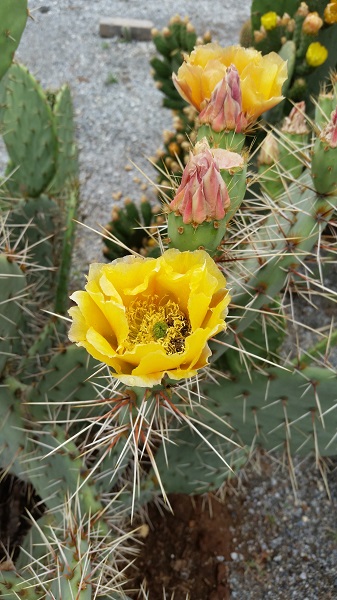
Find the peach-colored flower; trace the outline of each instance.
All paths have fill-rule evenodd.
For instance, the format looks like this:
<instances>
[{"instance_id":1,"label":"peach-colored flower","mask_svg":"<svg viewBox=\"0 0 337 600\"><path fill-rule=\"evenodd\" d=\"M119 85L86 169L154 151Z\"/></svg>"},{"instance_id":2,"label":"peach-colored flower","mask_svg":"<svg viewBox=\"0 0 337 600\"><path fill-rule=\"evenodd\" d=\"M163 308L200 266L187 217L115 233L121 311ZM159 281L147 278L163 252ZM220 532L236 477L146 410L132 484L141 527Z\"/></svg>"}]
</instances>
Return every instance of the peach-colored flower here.
<instances>
[{"instance_id":1,"label":"peach-colored flower","mask_svg":"<svg viewBox=\"0 0 337 600\"><path fill-rule=\"evenodd\" d=\"M206 106L216 86L224 77L230 65L234 65L239 73L242 98L242 108L244 115L250 122L254 121L265 111L273 107L282 100L282 85L287 77L287 69L286 62L277 54L273 52L264 56L254 48L244 48L238 45L224 48L214 42L203 46L196 47L190 55L185 57L185 61L179 69L177 75L173 75L175 86L184 99L193 105L199 112Z\"/></svg>"},{"instance_id":2,"label":"peach-colored flower","mask_svg":"<svg viewBox=\"0 0 337 600\"><path fill-rule=\"evenodd\" d=\"M113 368L112 376L131 386L151 387L160 383L165 373L172 379L177 380L194 376L198 370L206 365L211 352L207 343L210 338L226 328L225 318L230 297L226 288L226 280L207 252L200 250L193 252L181 252L172 248L157 259L129 256L116 260L109 264L91 264L85 290L75 292L70 298L78 305L69 309L72 320L69 336L70 340L83 347L95 358Z\"/></svg>"}]
</instances>

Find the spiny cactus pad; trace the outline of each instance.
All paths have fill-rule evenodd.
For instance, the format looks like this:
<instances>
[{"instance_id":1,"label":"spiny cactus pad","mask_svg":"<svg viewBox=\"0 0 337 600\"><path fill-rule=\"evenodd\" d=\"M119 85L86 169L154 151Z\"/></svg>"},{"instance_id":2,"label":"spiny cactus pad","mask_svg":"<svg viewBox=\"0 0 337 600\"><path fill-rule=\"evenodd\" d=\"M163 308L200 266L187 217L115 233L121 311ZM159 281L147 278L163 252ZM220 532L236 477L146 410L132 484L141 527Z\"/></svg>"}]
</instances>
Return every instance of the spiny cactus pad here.
<instances>
[{"instance_id":1,"label":"spiny cactus pad","mask_svg":"<svg viewBox=\"0 0 337 600\"><path fill-rule=\"evenodd\" d=\"M24 273L16 263L6 254L0 254L0 316L0 338L1 342L0 363L0 374L1 374L8 360L11 358L13 349L13 341L20 336L19 330L22 311L22 305L25 301L26 291L26 279Z\"/></svg>"},{"instance_id":2,"label":"spiny cactus pad","mask_svg":"<svg viewBox=\"0 0 337 600\"><path fill-rule=\"evenodd\" d=\"M1 0L0 7L0 81L12 62L14 54L18 46L26 24L28 13L27 0Z\"/></svg>"},{"instance_id":3,"label":"spiny cactus pad","mask_svg":"<svg viewBox=\"0 0 337 600\"><path fill-rule=\"evenodd\" d=\"M222 381L221 385L207 384L202 385L202 390L209 398L207 402L207 416L211 411L225 420L234 428L233 440L245 446L253 447L258 445L268 450L285 450L292 454L308 455L311 451L318 457L336 455L337 441L337 376L325 368L311 367L302 371L288 372L275 368L264 373L242 374L236 379ZM210 427L217 425L217 419L209 416L206 421Z\"/></svg>"},{"instance_id":4,"label":"spiny cactus pad","mask_svg":"<svg viewBox=\"0 0 337 600\"><path fill-rule=\"evenodd\" d=\"M167 493L204 493L216 490L222 485L225 480L235 475L238 469L246 462L248 454L247 449L236 446L232 443L223 439L199 424L196 429L200 430L201 436L191 430L188 426L181 428L175 432L170 432L169 441L165 445L165 450L162 445L155 457L163 487ZM231 436L231 430L215 418L211 425L216 430L229 437ZM210 425L206 415L204 411L201 420ZM201 437L207 438L207 444Z\"/></svg>"},{"instance_id":5,"label":"spiny cactus pad","mask_svg":"<svg viewBox=\"0 0 337 600\"><path fill-rule=\"evenodd\" d=\"M2 121L1 126L5 143L10 159L8 170L10 177L7 185L13 195L20 195L36 197L45 189L55 174L57 154L57 141L53 115L42 88L30 74L26 68L18 64L12 64L5 79L6 91L5 99L6 109L1 112Z\"/></svg>"},{"instance_id":6,"label":"spiny cactus pad","mask_svg":"<svg viewBox=\"0 0 337 600\"><path fill-rule=\"evenodd\" d=\"M55 116L55 123L58 146L56 169L56 173L54 178L49 187L49 193L59 193L64 187L68 180L73 181L78 178L78 163L77 148L74 141L75 137L75 132L72 101L69 86L65 85L56 93L55 102L53 108L53 112Z\"/></svg>"}]
</instances>

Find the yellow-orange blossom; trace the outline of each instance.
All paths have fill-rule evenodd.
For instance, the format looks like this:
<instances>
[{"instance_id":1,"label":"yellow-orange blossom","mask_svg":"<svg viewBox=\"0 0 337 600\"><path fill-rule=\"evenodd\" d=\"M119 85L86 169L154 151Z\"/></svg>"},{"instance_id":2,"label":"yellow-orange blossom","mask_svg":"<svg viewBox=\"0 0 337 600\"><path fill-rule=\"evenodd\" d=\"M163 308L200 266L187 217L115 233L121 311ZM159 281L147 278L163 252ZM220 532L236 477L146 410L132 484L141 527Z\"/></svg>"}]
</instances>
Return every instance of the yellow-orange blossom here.
<instances>
[{"instance_id":1,"label":"yellow-orange blossom","mask_svg":"<svg viewBox=\"0 0 337 600\"><path fill-rule=\"evenodd\" d=\"M279 103L282 98L282 85L287 77L287 63L274 52L264 55L252 48L244 48L238 45L223 48L214 42L203 46L197 46L189 56L185 56L185 60L173 78L176 87L184 99L201 111L209 100L215 87L223 78L228 67L232 64L236 67L239 73L242 96L242 109L250 122L254 121L265 111Z\"/></svg>"},{"instance_id":2,"label":"yellow-orange blossom","mask_svg":"<svg viewBox=\"0 0 337 600\"><path fill-rule=\"evenodd\" d=\"M168 374L170 378L177 380L195 375L197 370L205 366L211 353L207 343L210 338L225 329L225 317L230 299L225 279L214 262L205 251L183 252L173 249L167 251L157 259L130 256L116 260L109 264L91 264L85 290L75 292L71 297L77 305L68 311L73 320L69 333L70 340L85 348L95 358L109 365L114 371L113 376L130 386L152 386L160 383L164 374Z\"/></svg>"}]
</instances>

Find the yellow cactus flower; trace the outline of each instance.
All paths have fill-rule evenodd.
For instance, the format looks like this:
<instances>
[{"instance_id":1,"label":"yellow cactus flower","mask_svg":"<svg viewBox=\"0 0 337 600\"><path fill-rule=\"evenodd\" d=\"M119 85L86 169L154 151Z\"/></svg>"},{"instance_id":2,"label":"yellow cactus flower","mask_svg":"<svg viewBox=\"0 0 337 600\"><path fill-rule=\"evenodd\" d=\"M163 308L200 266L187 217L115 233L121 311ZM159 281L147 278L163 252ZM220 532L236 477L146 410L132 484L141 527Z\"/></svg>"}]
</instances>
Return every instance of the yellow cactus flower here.
<instances>
[{"instance_id":1,"label":"yellow cactus flower","mask_svg":"<svg viewBox=\"0 0 337 600\"><path fill-rule=\"evenodd\" d=\"M276 28L278 23L279 18L276 12L272 11L269 11L261 16L261 24L265 29L266 31L271 30Z\"/></svg>"},{"instance_id":2,"label":"yellow cactus flower","mask_svg":"<svg viewBox=\"0 0 337 600\"><path fill-rule=\"evenodd\" d=\"M337 23L337 2L333 1L335 2L328 3L324 11L324 21L328 24L332 24Z\"/></svg>"},{"instance_id":3,"label":"yellow cactus flower","mask_svg":"<svg viewBox=\"0 0 337 600\"><path fill-rule=\"evenodd\" d=\"M194 376L200 368L205 366L211 353L207 341L226 327L225 318L230 299L225 279L206 251L182 252L172 248L157 259L129 256L116 260L109 264L94 264L90 266L85 290L75 292L70 298L78 305L69 309L72 320L69 336L70 340L83 347L95 358L113 368L112 376L130 386L151 387L160 383L165 373L172 379L177 380Z\"/></svg>"},{"instance_id":4,"label":"yellow cactus flower","mask_svg":"<svg viewBox=\"0 0 337 600\"><path fill-rule=\"evenodd\" d=\"M318 42L314 42L309 45L306 54L306 60L309 66L313 67L317 67L323 64L326 60L328 56L328 52L327 48Z\"/></svg>"},{"instance_id":5,"label":"yellow cactus flower","mask_svg":"<svg viewBox=\"0 0 337 600\"><path fill-rule=\"evenodd\" d=\"M176 88L184 99L195 107L200 112L207 104L215 87L224 77L227 70L231 65L235 66L239 74L242 97L242 106L243 112L249 122L253 122L265 111L279 103L282 99L281 91L283 82L287 79L287 64L277 53L272 52L264 56L258 51L252 48L244 48L238 45L231 46L224 48L214 42L203 46L196 47L189 56L185 56L185 60L173 78Z\"/></svg>"}]
</instances>

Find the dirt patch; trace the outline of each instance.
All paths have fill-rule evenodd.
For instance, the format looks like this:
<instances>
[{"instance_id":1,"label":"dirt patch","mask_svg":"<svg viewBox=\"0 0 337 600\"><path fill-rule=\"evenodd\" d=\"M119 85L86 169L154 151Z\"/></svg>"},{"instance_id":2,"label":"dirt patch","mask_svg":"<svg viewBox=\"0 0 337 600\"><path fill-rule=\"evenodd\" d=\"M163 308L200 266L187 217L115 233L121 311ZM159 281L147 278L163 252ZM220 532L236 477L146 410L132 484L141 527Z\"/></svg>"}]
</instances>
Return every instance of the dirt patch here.
<instances>
[{"instance_id":1,"label":"dirt patch","mask_svg":"<svg viewBox=\"0 0 337 600\"><path fill-rule=\"evenodd\" d=\"M141 583L145 584L151 600L163 600L164 596L169 599L174 592L174 600L185 600L189 598L196 600L228 600L231 596L227 581L228 575L228 562L232 551L231 534L235 527L237 515L235 510L229 510L227 506L214 497L186 496L188 495L169 495L169 500L173 510L173 514L166 512L161 514L157 506L150 506L149 513L150 530L136 563L138 574L135 586L139 588ZM141 597L137 594L132 597L135 599ZM166 596L162 595L165 587Z\"/></svg>"}]
</instances>

